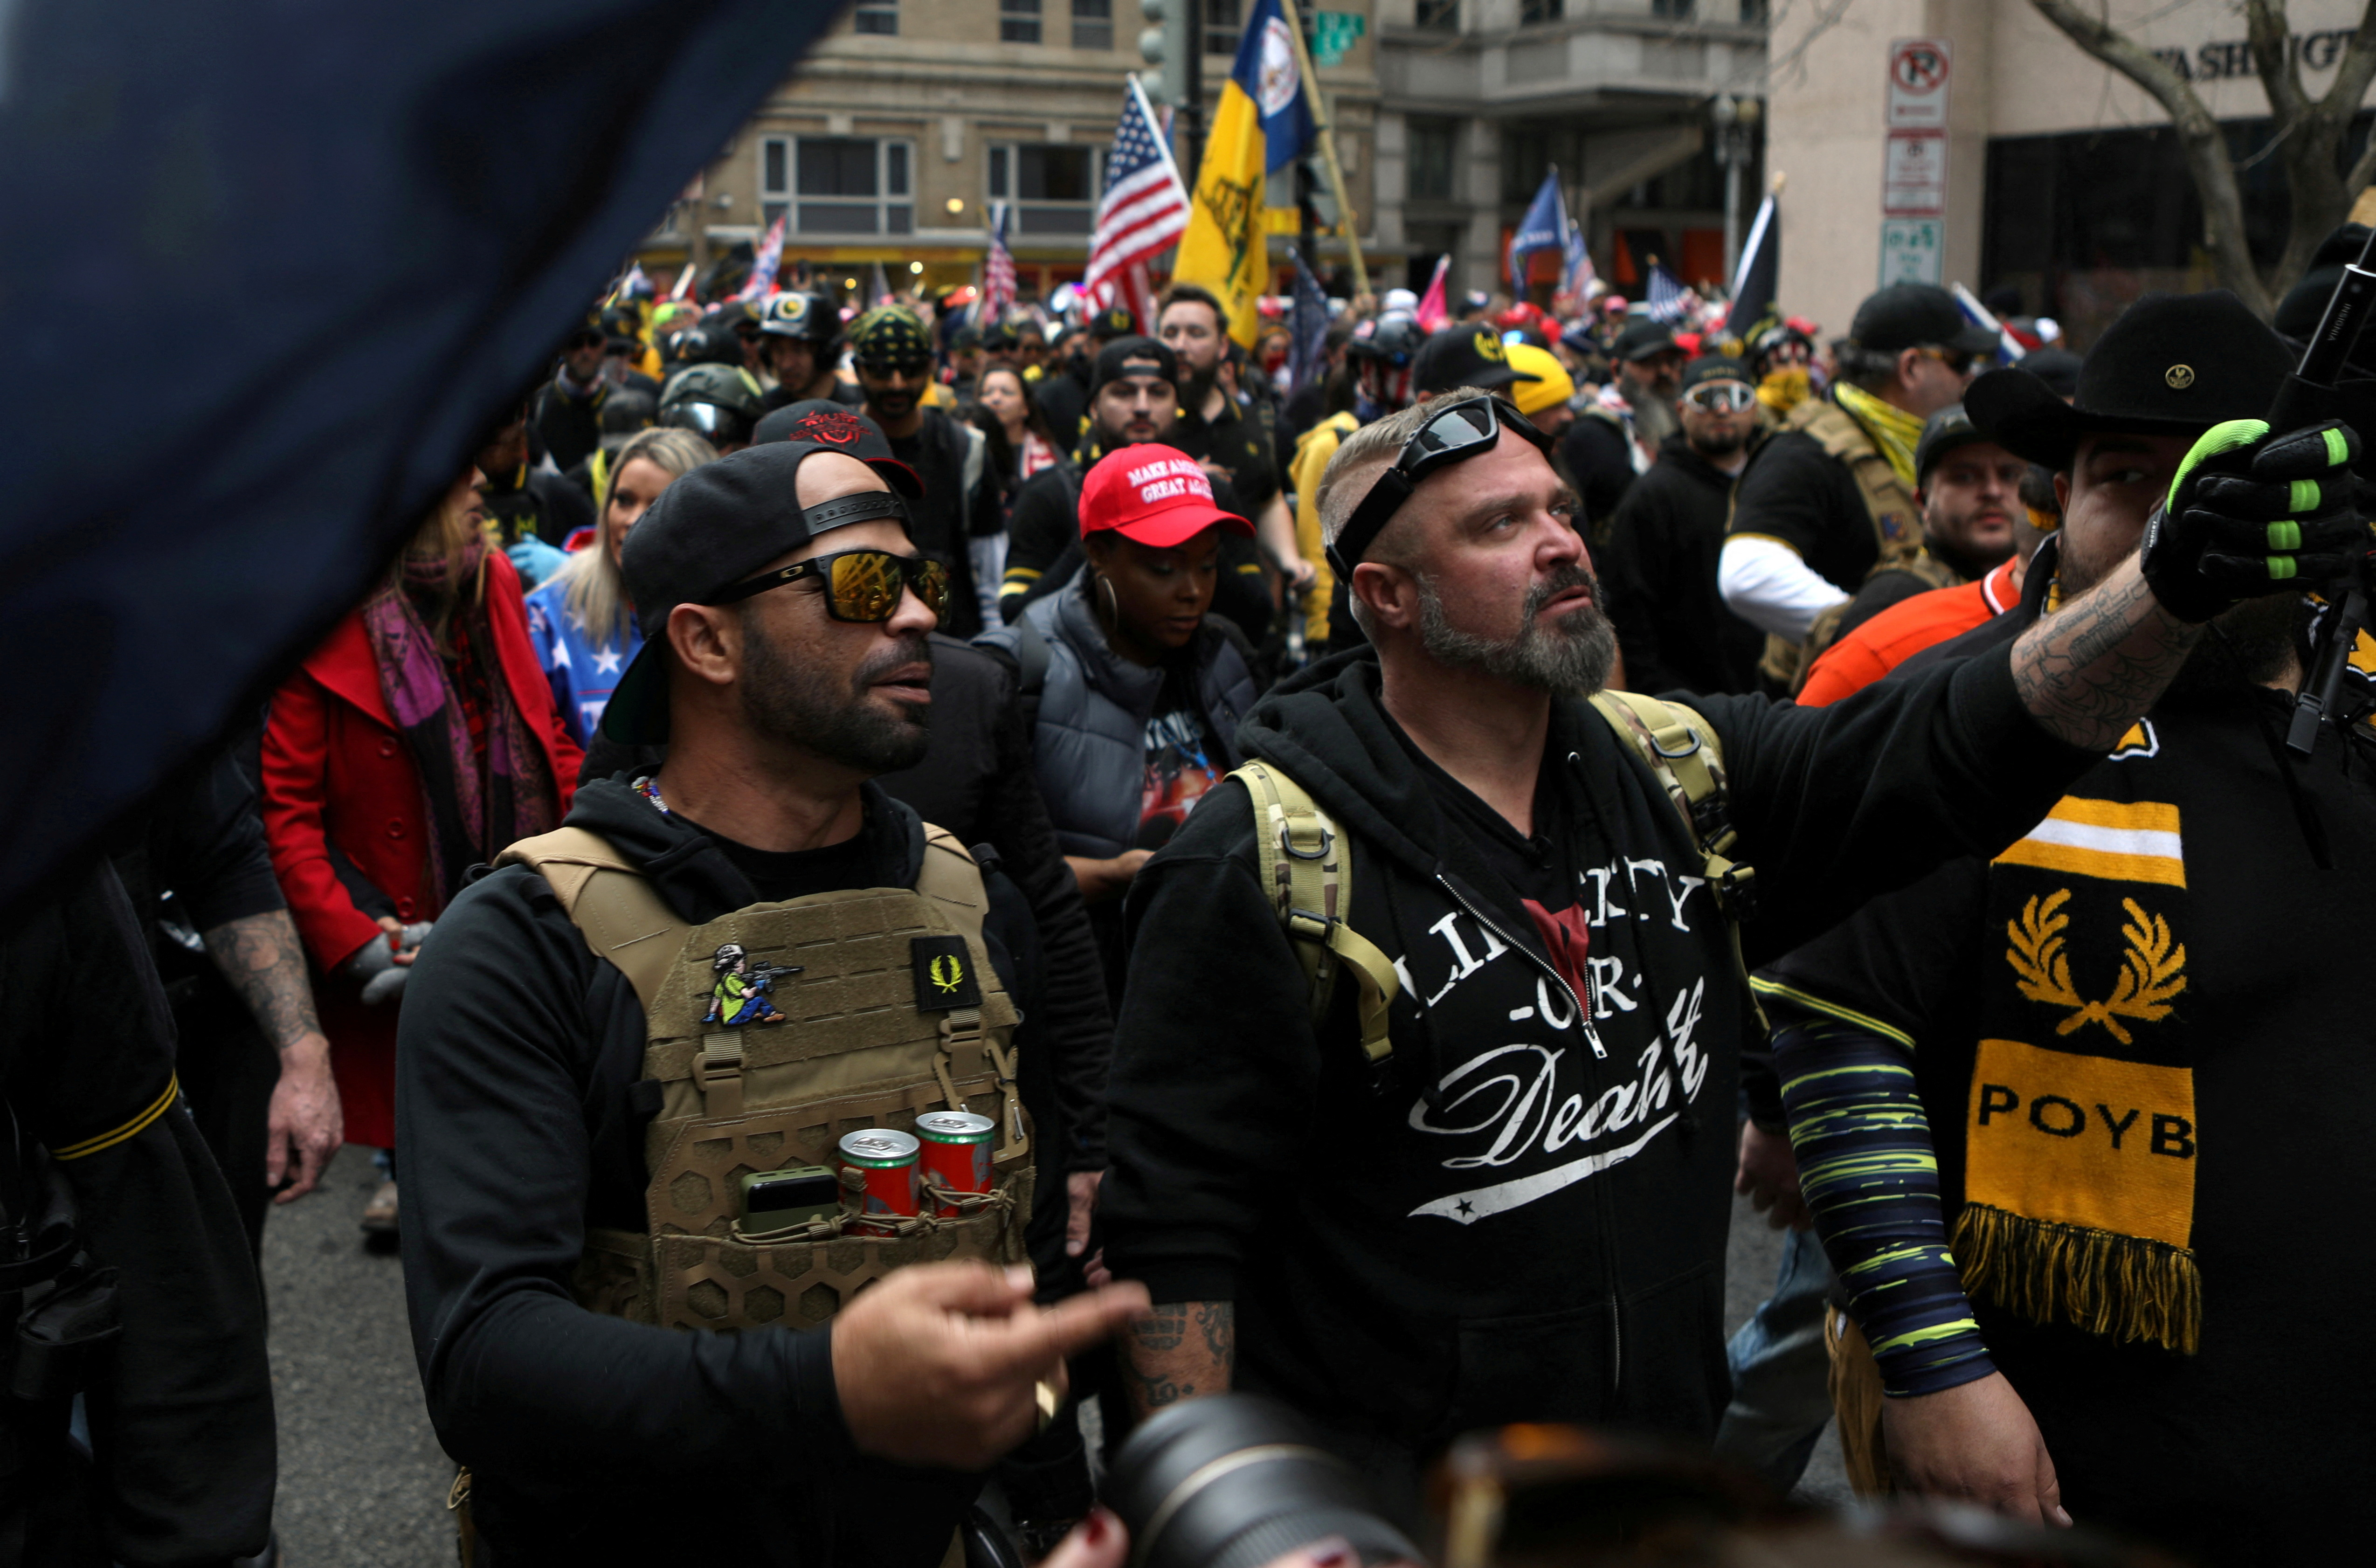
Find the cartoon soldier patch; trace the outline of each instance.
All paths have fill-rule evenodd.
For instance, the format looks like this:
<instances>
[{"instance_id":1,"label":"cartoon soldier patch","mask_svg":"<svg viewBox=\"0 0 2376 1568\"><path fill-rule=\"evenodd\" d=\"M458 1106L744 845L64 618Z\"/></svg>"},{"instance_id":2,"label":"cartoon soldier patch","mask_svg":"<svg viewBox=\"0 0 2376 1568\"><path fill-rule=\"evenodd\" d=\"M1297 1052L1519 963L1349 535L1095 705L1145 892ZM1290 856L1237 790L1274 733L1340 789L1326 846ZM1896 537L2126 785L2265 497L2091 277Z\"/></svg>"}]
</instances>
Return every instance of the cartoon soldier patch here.
<instances>
[{"instance_id":1,"label":"cartoon soldier patch","mask_svg":"<svg viewBox=\"0 0 2376 1568\"><path fill-rule=\"evenodd\" d=\"M712 960L713 980L708 1005L702 1022L730 1028L781 1022L786 1016L773 1005L769 993L777 978L800 972L799 967L780 967L751 960L742 945L728 942L717 948Z\"/></svg>"}]
</instances>

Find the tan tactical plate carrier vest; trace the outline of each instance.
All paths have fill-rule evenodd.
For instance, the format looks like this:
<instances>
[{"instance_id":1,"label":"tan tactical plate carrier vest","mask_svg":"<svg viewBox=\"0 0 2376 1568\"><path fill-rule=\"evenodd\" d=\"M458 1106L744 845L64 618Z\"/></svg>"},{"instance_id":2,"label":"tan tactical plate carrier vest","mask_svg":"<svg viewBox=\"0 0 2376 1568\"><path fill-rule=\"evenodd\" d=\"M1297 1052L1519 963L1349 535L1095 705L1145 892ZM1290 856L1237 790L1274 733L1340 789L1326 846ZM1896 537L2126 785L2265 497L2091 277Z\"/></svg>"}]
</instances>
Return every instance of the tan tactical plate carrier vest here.
<instances>
[{"instance_id":1,"label":"tan tactical plate carrier vest","mask_svg":"<svg viewBox=\"0 0 2376 1568\"><path fill-rule=\"evenodd\" d=\"M1784 426L1804 432L1848 469L1869 514L1879 553L1873 571L1904 565L1922 552L1919 513L1912 495L1867 432L1849 414L1827 398L1812 398L1792 409ZM1769 634L1759 670L1778 690L1794 693L1803 685L1806 671L1828 642L1810 647L1806 643L1790 643Z\"/></svg>"},{"instance_id":2,"label":"tan tactical plate carrier vest","mask_svg":"<svg viewBox=\"0 0 2376 1568\"><path fill-rule=\"evenodd\" d=\"M980 932L989 900L978 867L954 837L930 825L916 887L847 889L744 908L694 927L677 918L636 869L595 833L569 827L512 845L497 862L528 864L543 874L592 951L630 980L648 1021L643 1075L662 1087L662 1105L647 1131L646 1231L590 1229L574 1287L586 1308L667 1328L816 1327L870 1282L902 1265L959 1257L1019 1263L1034 1191L1028 1120L1016 1096L1012 1035L1020 1016L989 961ZM910 1131L920 1111L972 1111L996 1123L992 1194L966 1201L958 1218L908 1219L891 1238L843 1234L840 1218L754 1236L738 1225L740 1177L803 1164L831 1166L842 1134L870 1126ZM782 1020L728 1028L707 1023L720 947L732 944L754 964L780 966L766 998ZM920 1006L919 990L962 989L966 977L916 959L914 942L961 937L979 1006Z\"/></svg>"}]
</instances>

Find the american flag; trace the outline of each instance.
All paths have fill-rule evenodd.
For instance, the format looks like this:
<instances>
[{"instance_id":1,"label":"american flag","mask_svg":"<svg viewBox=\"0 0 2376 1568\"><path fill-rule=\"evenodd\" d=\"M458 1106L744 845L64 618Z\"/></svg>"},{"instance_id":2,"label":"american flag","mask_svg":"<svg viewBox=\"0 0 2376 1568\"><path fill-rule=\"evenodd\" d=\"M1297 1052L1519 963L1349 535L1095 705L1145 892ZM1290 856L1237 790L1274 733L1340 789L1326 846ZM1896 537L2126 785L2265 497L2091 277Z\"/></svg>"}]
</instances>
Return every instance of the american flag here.
<instances>
[{"instance_id":1,"label":"american flag","mask_svg":"<svg viewBox=\"0 0 2376 1568\"><path fill-rule=\"evenodd\" d=\"M1646 301L1648 315L1653 320L1670 325L1685 316L1696 302L1696 296L1659 262L1653 261L1649 269Z\"/></svg>"},{"instance_id":2,"label":"american flag","mask_svg":"<svg viewBox=\"0 0 2376 1568\"><path fill-rule=\"evenodd\" d=\"M1002 322L1016 298L1016 276L1014 262L1004 238L1009 208L1004 203L994 203L988 251L985 257L981 288L973 319L985 327Z\"/></svg>"},{"instance_id":3,"label":"american flag","mask_svg":"<svg viewBox=\"0 0 2376 1568\"><path fill-rule=\"evenodd\" d=\"M735 297L741 300L764 300L775 288L785 238L786 218L779 215L769 227L758 249L749 279Z\"/></svg>"},{"instance_id":4,"label":"american flag","mask_svg":"<svg viewBox=\"0 0 2376 1568\"><path fill-rule=\"evenodd\" d=\"M1094 308L1104 309L1120 300L1137 316L1143 328L1152 327L1152 303L1145 263L1177 242L1188 225L1189 201L1143 89L1135 77L1130 80L1115 139L1106 163L1106 189L1099 202L1082 291Z\"/></svg>"}]
</instances>

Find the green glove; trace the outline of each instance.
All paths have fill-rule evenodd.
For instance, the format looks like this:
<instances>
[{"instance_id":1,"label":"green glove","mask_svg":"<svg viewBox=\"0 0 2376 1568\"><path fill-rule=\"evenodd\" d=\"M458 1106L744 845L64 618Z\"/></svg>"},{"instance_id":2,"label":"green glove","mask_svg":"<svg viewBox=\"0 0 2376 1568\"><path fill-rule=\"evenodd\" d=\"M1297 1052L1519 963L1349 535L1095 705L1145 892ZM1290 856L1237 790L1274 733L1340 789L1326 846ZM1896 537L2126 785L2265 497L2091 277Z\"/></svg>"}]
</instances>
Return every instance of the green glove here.
<instances>
[{"instance_id":1,"label":"green glove","mask_svg":"<svg viewBox=\"0 0 2376 1568\"><path fill-rule=\"evenodd\" d=\"M2355 480L2348 467L2361 448L2352 429L2334 421L2271 436L2265 421L2228 421L2204 433L2180 463L2166 504L2149 518L2139 557L2142 573L2162 607L2183 621L2204 623L2246 598L2289 592L2347 574L2370 546L2368 528L2354 503Z\"/></svg>"}]
</instances>

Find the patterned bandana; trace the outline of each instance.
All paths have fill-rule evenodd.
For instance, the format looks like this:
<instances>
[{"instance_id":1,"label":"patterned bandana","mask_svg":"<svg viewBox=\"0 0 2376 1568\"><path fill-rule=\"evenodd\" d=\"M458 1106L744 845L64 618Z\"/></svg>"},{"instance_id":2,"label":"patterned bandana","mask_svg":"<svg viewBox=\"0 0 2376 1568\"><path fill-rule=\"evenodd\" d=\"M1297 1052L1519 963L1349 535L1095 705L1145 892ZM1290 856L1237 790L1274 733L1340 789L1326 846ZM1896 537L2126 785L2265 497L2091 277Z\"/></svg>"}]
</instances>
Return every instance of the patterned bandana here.
<instances>
[{"instance_id":1,"label":"patterned bandana","mask_svg":"<svg viewBox=\"0 0 2376 1568\"><path fill-rule=\"evenodd\" d=\"M849 334L854 357L860 363L883 368L918 368L931 364L932 356L930 339L921 320L910 310L895 304L873 307L858 318Z\"/></svg>"}]
</instances>

